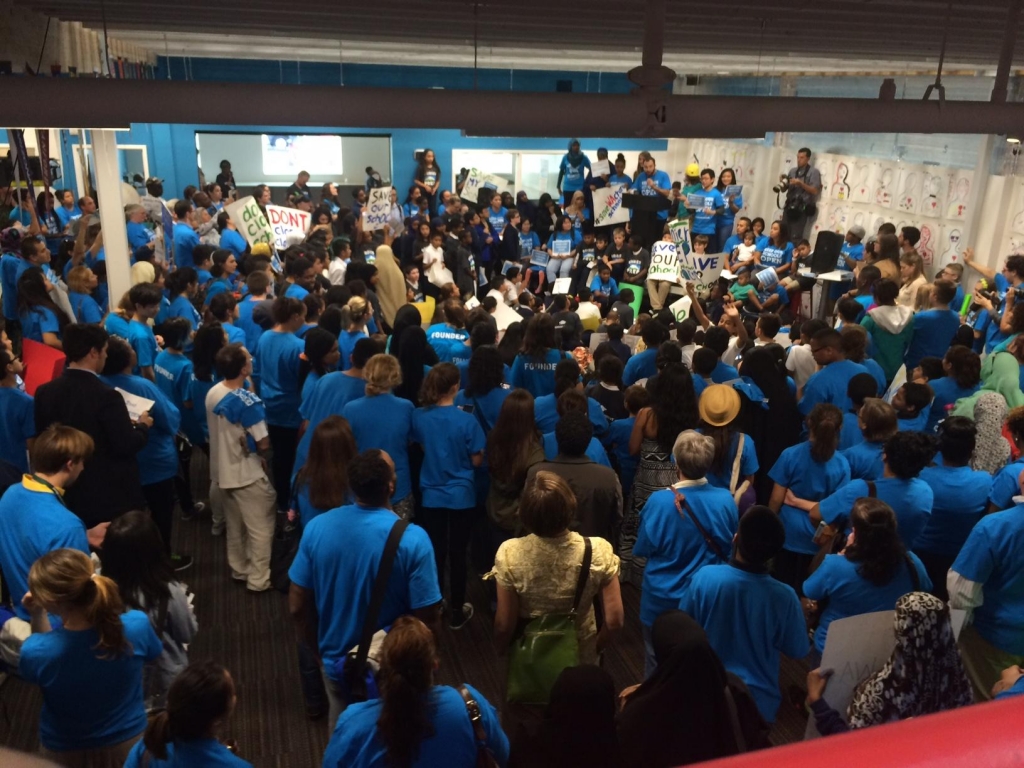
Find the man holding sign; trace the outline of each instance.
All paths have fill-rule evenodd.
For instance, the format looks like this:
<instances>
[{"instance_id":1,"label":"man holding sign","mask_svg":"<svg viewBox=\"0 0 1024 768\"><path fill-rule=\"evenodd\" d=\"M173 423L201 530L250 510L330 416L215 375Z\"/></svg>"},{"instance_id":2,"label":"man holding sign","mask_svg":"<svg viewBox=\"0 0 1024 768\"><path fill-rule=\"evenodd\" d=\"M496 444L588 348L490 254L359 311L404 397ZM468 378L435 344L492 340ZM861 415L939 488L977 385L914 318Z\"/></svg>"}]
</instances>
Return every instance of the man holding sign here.
<instances>
[{"instance_id":1,"label":"man holding sign","mask_svg":"<svg viewBox=\"0 0 1024 768\"><path fill-rule=\"evenodd\" d=\"M673 242L666 240L655 242L652 248L650 264L646 284L648 295L653 313L659 311L664 307L673 284L679 284L679 251Z\"/></svg>"},{"instance_id":2,"label":"man holding sign","mask_svg":"<svg viewBox=\"0 0 1024 768\"><path fill-rule=\"evenodd\" d=\"M713 253L718 252L718 220L725 210L725 201L720 191L714 188L715 173L711 168L706 168L701 171L701 178L702 191L689 197L700 198L700 205L695 208L692 229L693 234L704 235L708 238L707 250Z\"/></svg>"}]
</instances>

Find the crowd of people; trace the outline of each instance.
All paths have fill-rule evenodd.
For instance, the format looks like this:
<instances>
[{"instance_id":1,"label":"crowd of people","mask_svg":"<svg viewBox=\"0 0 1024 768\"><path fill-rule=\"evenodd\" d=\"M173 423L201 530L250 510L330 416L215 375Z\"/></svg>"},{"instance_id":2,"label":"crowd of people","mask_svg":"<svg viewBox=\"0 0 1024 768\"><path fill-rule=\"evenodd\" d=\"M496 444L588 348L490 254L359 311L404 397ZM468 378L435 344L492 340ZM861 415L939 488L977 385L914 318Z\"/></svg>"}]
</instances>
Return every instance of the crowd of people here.
<instances>
[{"instance_id":1,"label":"crowd of people","mask_svg":"<svg viewBox=\"0 0 1024 768\"><path fill-rule=\"evenodd\" d=\"M771 224L741 216L734 173L688 166L679 189L645 152L631 174L621 154L599 175L574 139L560 166L557 197L483 193L474 201L446 189L433 151L424 152L405 201L396 192L387 226L371 232L360 213L375 174L346 201L327 183L315 202L304 172L287 191L287 204L311 212L311 230L278 252L246 241L222 204L239 195L227 160L215 182L187 189L172 205L174 229L160 232L163 183L150 178L142 203L125 207L133 287L121 297L108 297L102 232L92 196L76 202L69 193L26 199L0 235L4 324L0 361L0 562L5 598L0 654L10 670L43 690L40 742L44 756L64 766L249 766L218 740L236 700L230 671L188 655L200 627L185 581L193 556L173 548L175 527L210 518L211 536L224 536L230 578L254 594L283 589L296 628L298 671L309 717L327 717L331 735L323 766L350 766L675 766L762 748L782 708L798 704L779 684L782 655L811 669L799 703L825 735L1024 693L1024 300L1024 256L1010 256L994 271L970 252L929 279L913 227L850 228L836 265L850 280L824 297L826 320L806 316L810 245L803 233L820 186L805 149L790 176L786 213ZM831 708L821 661L833 621L894 610L896 646L886 666L861 682L847 711ZM473 621L493 621L496 659L507 679L503 701L490 702L474 687L437 685L441 623L457 633ZM650 249L676 219L687 219L694 251L727 254L730 271L702 295L680 279L674 289L691 300L688 314L671 311L673 282L648 279ZM638 589L644 679L619 693L601 663L628 619L622 591ZM593 195L613 182L664 202L642 222L594 228ZM63 351L67 369L29 396L19 352L30 341ZM194 498L192 474L208 456L209 493ZM273 191L263 184L251 193L265 207ZM951 611L967 613L957 637Z\"/></svg>"}]
</instances>

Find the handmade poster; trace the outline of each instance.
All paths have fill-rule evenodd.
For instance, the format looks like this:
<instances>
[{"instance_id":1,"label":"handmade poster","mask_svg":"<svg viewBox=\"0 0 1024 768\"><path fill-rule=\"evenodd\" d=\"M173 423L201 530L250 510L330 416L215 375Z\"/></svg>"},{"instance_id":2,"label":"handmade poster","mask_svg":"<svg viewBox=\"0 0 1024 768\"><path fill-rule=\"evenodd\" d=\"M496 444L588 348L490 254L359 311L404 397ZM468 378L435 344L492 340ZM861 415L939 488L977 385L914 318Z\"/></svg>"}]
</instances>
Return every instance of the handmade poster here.
<instances>
[{"instance_id":1,"label":"handmade poster","mask_svg":"<svg viewBox=\"0 0 1024 768\"><path fill-rule=\"evenodd\" d=\"M607 160L599 160L591 163L591 173L593 177L598 177L606 175L610 175L611 169L610 162Z\"/></svg>"},{"instance_id":2,"label":"handmade poster","mask_svg":"<svg viewBox=\"0 0 1024 768\"><path fill-rule=\"evenodd\" d=\"M892 208L895 197L896 171L893 165L889 163L882 163L876 179L874 190L874 200L875 204L884 208Z\"/></svg>"},{"instance_id":3,"label":"handmade poster","mask_svg":"<svg viewBox=\"0 0 1024 768\"><path fill-rule=\"evenodd\" d=\"M483 174L475 167L470 170L460 195L461 198L471 201L477 201L479 191L484 185Z\"/></svg>"},{"instance_id":4,"label":"handmade poster","mask_svg":"<svg viewBox=\"0 0 1024 768\"><path fill-rule=\"evenodd\" d=\"M669 310L671 311L676 323L680 323L684 321L689 317L692 301L689 296L684 296L669 306Z\"/></svg>"},{"instance_id":5,"label":"handmade poster","mask_svg":"<svg viewBox=\"0 0 1024 768\"><path fill-rule=\"evenodd\" d=\"M937 225L927 221L918 222L918 227L921 233L920 239L916 249L921 256L925 264L929 266L933 264L935 256L935 249L938 239L937 233L939 229Z\"/></svg>"},{"instance_id":6,"label":"handmade poster","mask_svg":"<svg viewBox=\"0 0 1024 768\"><path fill-rule=\"evenodd\" d=\"M821 182L821 192L818 200L830 198L830 189L833 177L833 169L836 164L836 156L828 154L815 154L812 160L812 166L819 171Z\"/></svg>"},{"instance_id":7,"label":"handmade poster","mask_svg":"<svg viewBox=\"0 0 1024 768\"><path fill-rule=\"evenodd\" d=\"M945 189L946 183L944 177L936 171L926 169L922 174L921 195L918 210L922 215L935 218L941 217L944 209Z\"/></svg>"},{"instance_id":8,"label":"handmade poster","mask_svg":"<svg viewBox=\"0 0 1024 768\"><path fill-rule=\"evenodd\" d=\"M843 720L847 722L847 712L858 684L883 668L890 658L896 646L894 624L896 611L883 611L837 619L830 624L820 669L832 671L822 699L839 713ZM958 638L966 616L963 610L950 610L950 620L954 638ZM805 740L819 737L815 724L815 718L810 716L805 732Z\"/></svg>"},{"instance_id":9,"label":"handmade poster","mask_svg":"<svg viewBox=\"0 0 1024 768\"><path fill-rule=\"evenodd\" d=\"M904 212L914 213L918 211L922 171L913 166L902 166L899 171L897 186L897 209Z\"/></svg>"},{"instance_id":10,"label":"handmade poster","mask_svg":"<svg viewBox=\"0 0 1024 768\"><path fill-rule=\"evenodd\" d=\"M382 187L371 189L367 203L363 210L363 221L362 225L364 231L374 231L382 229L386 225L391 209L391 187Z\"/></svg>"},{"instance_id":11,"label":"handmade poster","mask_svg":"<svg viewBox=\"0 0 1024 768\"><path fill-rule=\"evenodd\" d=\"M125 402L128 413L132 421L137 421L142 414L150 411L155 404L155 401L138 396L118 387L115 387L116 391L121 395Z\"/></svg>"},{"instance_id":12,"label":"handmade poster","mask_svg":"<svg viewBox=\"0 0 1024 768\"><path fill-rule=\"evenodd\" d=\"M871 203L874 184L874 175L877 170L877 164L866 160L854 159L851 164L851 198L853 202L862 203Z\"/></svg>"},{"instance_id":13,"label":"handmade poster","mask_svg":"<svg viewBox=\"0 0 1024 768\"><path fill-rule=\"evenodd\" d=\"M850 163L845 159L837 159L828 188L828 197L834 200L845 201L852 199L851 173Z\"/></svg>"},{"instance_id":14,"label":"handmade poster","mask_svg":"<svg viewBox=\"0 0 1024 768\"><path fill-rule=\"evenodd\" d=\"M627 188L627 184L614 184L607 187L595 190L593 194L594 209L594 226L598 227L617 224L622 224L628 222L630 218L630 211L622 205L622 196Z\"/></svg>"},{"instance_id":15,"label":"handmade poster","mask_svg":"<svg viewBox=\"0 0 1024 768\"><path fill-rule=\"evenodd\" d=\"M701 254L689 253L680 255L679 259L681 280L684 284L688 282L693 283L698 296L707 291L718 281L727 260L725 253L713 254Z\"/></svg>"},{"instance_id":16,"label":"handmade poster","mask_svg":"<svg viewBox=\"0 0 1024 768\"><path fill-rule=\"evenodd\" d=\"M943 227L938 249L937 250L936 264L939 266L945 266L946 264L959 262L963 247L962 238L963 234L961 225L951 224Z\"/></svg>"},{"instance_id":17,"label":"handmade poster","mask_svg":"<svg viewBox=\"0 0 1024 768\"><path fill-rule=\"evenodd\" d=\"M267 218L259 207L254 197L250 195L228 205L224 209L229 215L238 230L251 246L260 243L273 244L275 237Z\"/></svg>"},{"instance_id":18,"label":"handmade poster","mask_svg":"<svg viewBox=\"0 0 1024 768\"><path fill-rule=\"evenodd\" d=\"M545 251L538 249L534 249L529 259L530 265L534 267L546 267L550 260L550 255Z\"/></svg>"},{"instance_id":19,"label":"handmade poster","mask_svg":"<svg viewBox=\"0 0 1024 768\"><path fill-rule=\"evenodd\" d=\"M951 172L948 176L946 211L946 218L961 221L966 219L968 210L968 203L973 177L972 171L959 170Z\"/></svg>"},{"instance_id":20,"label":"handmade poster","mask_svg":"<svg viewBox=\"0 0 1024 768\"><path fill-rule=\"evenodd\" d=\"M552 294L568 294L571 288L572 278L570 277L565 277L563 278L558 278L554 281L552 289Z\"/></svg>"},{"instance_id":21,"label":"handmade poster","mask_svg":"<svg viewBox=\"0 0 1024 768\"><path fill-rule=\"evenodd\" d=\"M651 247L651 259L647 279L655 281L665 281L675 283L679 283L679 250L673 242L663 241L658 241Z\"/></svg>"},{"instance_id":22,"label":"handmade poster","mask_svg":"<svg viewBox=\"0 0 1024 768\"><path fill-rule=\"evenodd\" d=\"M851 217L851 209L845 205L835 205L830 208L829 215L829 229L839 234L844 234L848 229L849 220Z\"/></svg>"},{"instance_id":23,"label":"handmade poster","mask_svg":"<svg viewBox=\"0 0 1024 768\"><path fill-rule=\"evenodd\" d=\"M266 208L268 221L274 233L275 245L280 251L289 246L289 234L298 233L304 237L309 228L312 214L296 209L267 204Z\"/></svg>"},{"instance_id":24,"label":"handmade poster","mask_svg":"<svg viewBox=\"0 0 1024 768\"><path fill-rule=\"evenodd\" d=\"M689 223L687 219L676 219L669 222L669 226L673 241L680 252L686 254L690 252L690 246Z\"/></svg>"}]
</instances>

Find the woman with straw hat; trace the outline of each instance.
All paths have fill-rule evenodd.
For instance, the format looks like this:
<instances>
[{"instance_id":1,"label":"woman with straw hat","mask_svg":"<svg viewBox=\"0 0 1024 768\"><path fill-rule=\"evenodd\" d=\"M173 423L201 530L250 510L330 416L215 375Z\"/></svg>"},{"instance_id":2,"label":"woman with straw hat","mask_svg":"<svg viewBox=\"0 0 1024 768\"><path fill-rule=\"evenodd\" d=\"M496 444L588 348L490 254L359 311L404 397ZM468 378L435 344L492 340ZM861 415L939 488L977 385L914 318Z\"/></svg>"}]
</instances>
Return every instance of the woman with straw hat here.
<instances>
[{"instance_id":1,"label":"woman with straw hat","mask_svg":"<svg viewBox=\"0 0 1024 768\"><path fill-rule=\"evenodd\" d=\"M698 409L702 424L698 431L713 438L715 449L712 464L707 474L707 480L711 485L729 490L733 495L741 512L755 502L753 487L754 477L759 468L754 440L733 426L741 411L741 397L732 386L724 384L712 384L704 390L699 400Z\"/></svg>"}]
</instances>

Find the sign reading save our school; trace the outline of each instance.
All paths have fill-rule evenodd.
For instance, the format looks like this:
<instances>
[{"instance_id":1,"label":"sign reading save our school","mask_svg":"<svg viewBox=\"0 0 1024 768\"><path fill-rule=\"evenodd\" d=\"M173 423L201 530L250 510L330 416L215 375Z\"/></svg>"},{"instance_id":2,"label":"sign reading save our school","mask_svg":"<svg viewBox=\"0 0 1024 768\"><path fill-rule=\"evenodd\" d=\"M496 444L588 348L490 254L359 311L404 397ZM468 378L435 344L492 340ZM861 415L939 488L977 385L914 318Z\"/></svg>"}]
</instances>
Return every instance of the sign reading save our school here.
<instances>
[{"instance_id":1,"label":"sign reading save our school","mask_svg":"<svg viewBox=\"0 0 1024 768\"><path fill-rule=\"evenodd\" d=\"M607 187L595 190L593 194L594 208L594 227L626 223L630 220L630 211L622 206L622 195L626 188L626 184L614 184Z\"/></svg>"},{"instance_id":2,"label":"sign reading save our school","mask_svg":"<svg viewBox=\"0 0 1024 768\"><path fill-rule=\"evenodd\" d=\"M363 231L374 231L382 229L386 225L391 209L391 187L386 187L371 189L367 203L363 210L363 220L362 225Z\"/></svg>"},{"instance_id":3,"label":"sign reading save our school","mask_svg":"<svg viewBox=\"0 0 1024 768\"><path fill-rule=\"evenodd\" d=\"M309 228L311 220L311 213L289 208L273 205L266 205L267 217L274 236L274 241L277 249L282 250L288 247L288 235L297 232L304 236Z\"/></svg>"},{"instance_id":4,"label":"sign reading save our school","mask_svg":"<svg viewBox=\"0 0 1024 768\"><path fill-rule=\"evenodd\" d=\"M664 241L658 241L651 247L651 257L647 279L654 281L664 281L678 283L679 279L679 251L674 242Z\"/></svg>"},{"instance_id":5,"label":"sign reading save our school","mask_svg":"<svg viewBox=\"0 0 1024 768\"><path fill-rule=\"evenodd\" d=\"M274 234L266 217L253 196L248 196L226 206L225 210L229 215L232 221L251 246L260 243L270 244L274 242Z\"/></svg>"},{"instance_id":6,"label":"sign reading save our school","mask_svg":"<svg viewBox=\"0 0 1024 768\"><path fill-rule=\"evenodd\" d=\"M680 257L680 275L683 282L692 282L698 295L708 290L718 281L726 261L726 254L699 254L691 252Z\"/></svg>"}]
</instances>

